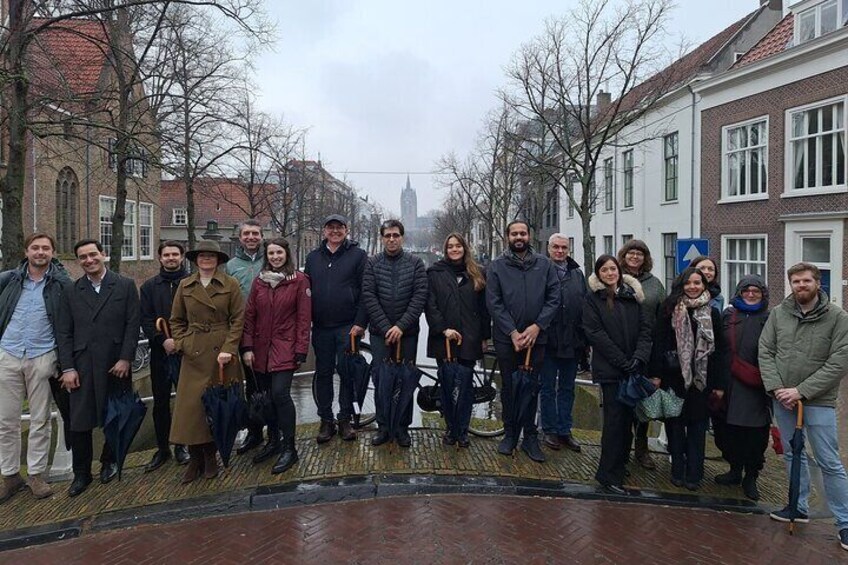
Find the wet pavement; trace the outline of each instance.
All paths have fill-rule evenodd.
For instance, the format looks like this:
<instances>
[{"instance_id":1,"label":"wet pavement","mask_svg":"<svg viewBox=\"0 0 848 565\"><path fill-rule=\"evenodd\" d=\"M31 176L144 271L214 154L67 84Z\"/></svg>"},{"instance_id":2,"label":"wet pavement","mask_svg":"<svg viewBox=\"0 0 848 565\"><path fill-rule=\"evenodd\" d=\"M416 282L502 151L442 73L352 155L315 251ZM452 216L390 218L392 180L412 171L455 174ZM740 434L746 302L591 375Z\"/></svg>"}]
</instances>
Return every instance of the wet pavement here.
<instances>
[{"instance_id":1,"label":"wet pavement","mask_svg":"<svg viewBox=\"0 0 848 565\"><path fill-rule=\"evenodd\" d=\"M2 553L5 563L50 564L90 563L97 562L142 564L151 563L559 563L801 563L809 565L840 562L848 556L835 539L833 526L815 522L798 526L795 536L788 535L786 527L763 516L586 500L465 495L403 497L297 507L280 510L194 520L92 534L79 539Z\"/></svg>"}]
</instances>

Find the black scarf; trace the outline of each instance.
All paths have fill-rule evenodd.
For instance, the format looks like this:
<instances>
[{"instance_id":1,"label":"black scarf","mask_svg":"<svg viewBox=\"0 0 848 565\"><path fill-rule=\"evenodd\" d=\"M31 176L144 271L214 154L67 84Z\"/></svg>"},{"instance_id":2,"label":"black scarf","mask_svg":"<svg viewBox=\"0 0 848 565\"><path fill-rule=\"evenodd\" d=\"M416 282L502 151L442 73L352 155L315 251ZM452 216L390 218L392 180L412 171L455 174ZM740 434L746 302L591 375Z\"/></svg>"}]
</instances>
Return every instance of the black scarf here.
<instances>
[{"instance_id":1,"label":"black scarf","mask_svg":"<svg viewBox=\"0 0 848 565\"><path fill-rule=\"evenodd\" d=\"M185 270L181 268L181 269L174 271L168 271L163 268L160 268L160 277L164 280L168 282L174 282L178 281L188 275Z\"/></svg>"}]
</instances>

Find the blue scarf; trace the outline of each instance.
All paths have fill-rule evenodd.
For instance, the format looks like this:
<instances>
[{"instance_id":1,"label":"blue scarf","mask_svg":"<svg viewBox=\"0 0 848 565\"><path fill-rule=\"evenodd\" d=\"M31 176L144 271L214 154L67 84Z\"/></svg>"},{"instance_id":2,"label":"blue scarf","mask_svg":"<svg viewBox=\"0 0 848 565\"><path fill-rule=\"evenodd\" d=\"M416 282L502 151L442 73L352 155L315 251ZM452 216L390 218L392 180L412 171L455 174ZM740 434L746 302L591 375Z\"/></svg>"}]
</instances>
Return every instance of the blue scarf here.
<instances>
[{"instance_id":1,"label":"blue scarf","mask_svg":"<svg viewBox=\"0 0 848 565\"><path fill-rule=\"evenodd\" d=\"M731 301L731 305L739 311L748 313L752 313L757 312L763 309L766 305L765 300L762 300L758 303L754 305L750 305L745 302L742 297L736 296Z\"/></svg>"}]
</instances>

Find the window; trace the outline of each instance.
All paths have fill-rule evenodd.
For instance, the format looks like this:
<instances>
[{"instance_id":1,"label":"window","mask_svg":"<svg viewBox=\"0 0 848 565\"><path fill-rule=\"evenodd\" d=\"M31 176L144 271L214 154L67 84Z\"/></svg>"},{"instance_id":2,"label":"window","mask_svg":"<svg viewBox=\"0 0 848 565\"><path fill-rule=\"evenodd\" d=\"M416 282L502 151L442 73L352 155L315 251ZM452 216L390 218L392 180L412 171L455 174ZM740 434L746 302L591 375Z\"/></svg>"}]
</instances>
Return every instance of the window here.
<instances>
[{"instance_id":1,"label":"window","mask_svg":"<svg viewBox=\"0 0 848 565\"><path fill-rule=\"evenodd\" d=\"M676 276L676 261L677 233L662 233L664 264L664 281L667 292L670 291L673 282Z\"/></svg>"},{"instance_id":2,"label":"window","mask_svg":"<svg viewBox=\"0 0 848 565\"><path fill-rule=\"evenodd\" d=\"M146 150L140 147L134 145L128 152L128 156L125 160L125 171L128 176L136 178L147 177L148 169L148 156ZM108 140L108 150L109 148L108 161L109 166L113 171L117 171L118 156L115 152L115 148L117 141L114 137Z\"/></svg>"},{"instance_id":3,"label":"window","mask_svg":"<svg viewBox=\"0 0 848 565\"><path fill-rule=\"evenodd\" d=\"M796 16L798 23L796 31L796 44L800 44L811 40L836 30L839 26L839 17L837 0L826 0L821 3L800 12ZM847 1L842 1L843 20L844 22Z\"/></svg>"},{"instance_id":4,"label":"window","mask_svg":"<svg viewBox=\"0 0 848 565\"><path fill-rule=\"evenodd\" d=\"M596 245L596 237L594 236L590 236L590 246L592 250L592 252L597 254L598 252Z\"/></svg>"},{"instance_id":5,"label":"window","mask_svg":"<svg viewBox=\"0 0 848 565\"><path fill-rule=\"evenodd\" d=\"M545 227L558 227L558 209L559 205L558 200L558 189L555 187L547 192L547 202L545 210Z\"/></svg>"},{"instance_id":6,"label":"window","mask_svg":"<svg viewBox=\"0 0 848 565\"><path fill-rule=\"evenodd\" d=\"M756 274L766 278L766 235L755 235L733 236L722 236L722 245L723 249L722 256L723 280L726 288L735 289L740 279L745 275Z\"/></svg>"},{"instance_id":7,"label":"window","mask_svg":"<svg viewBox=\"0 0 848 565\"><path fill-rule=\"evenodd\" d=\"M762 119L745 124L730 126L723 128L723 198L740 198L767 193L768 124L767 120Z\"/></svg>"},{"instance_id":8,"label":"window","mask_svg":"<svg viewBox=\"0 0 848 565\"><path fill-rule=\"evenodd\" d=\"M137 220L137 212L136 203L132 201L126 201L125 209L124 232L124 242L122 248L122 258L127 259L135 259L135 240Z\"/></svg>"},{"instance_id":9,"label":"window","mask_svg":"<svg viewBox=\"0 0 848 565\"><path fill-rule=\"evenodd\" d=\"M114 213L115 203L115 199L111 197L100 196L99 201L100 238L100 240L104 248L104 254L109 256L112 242L112 220Z\"/></svg>"},{"instance_id":10,"label":"window","mask_svg":"<svg viewBox=\"0 0 848 565\"><path fill-rule=\"evenodd\" d=\"M614 251L613 247L614 243L613 236L611 235L605 235L603 237L604 253L609 255L613 255Z\"/></svg>"},{"instance_id":11,"label":"window","mask_svg":"<svg viewBox=\"0 0 848 565\"><path fill-rule=\"evenodd\" d=\"M172 212L172 225L177 226L182 226L187 225L187 209L183 207L178 208L174 208Z\"/></svg>"},{"instance_id":12,"label":"window","mask_svg":"<svg viewBox=\"0 0 848 565\"><path fill-rule=\"evenodd\" d=\"M622 246L634 238L633 234L623 234L621 238L622 240Z\"/></svg>"},{"instance_id":13,"label":"window","mask_svg":"<svg viewBox=\"0 0 848 565\"><path fill-rule=\"evenodd\" d=\"M575 247L574 249L575 241L573 237L569 237L568 239L569 249L569 254L572 255L575 253Z\"/></svg>"},{"instance_id":14,"label":"window","mask_svg":"<svg viewBox=\"0 0 848 565\"><path fill-rule=\"evenodd\" d=\"M604 161L604 211L613 211L613 158L609 158Z\"/></svg>"},{"instance_id":15,"label":"window","mask_svg":"<svg viewBox=\"0 0 848 565\"><path fill-rule=\"evenodd\" d=\"M567 200L568 200L567 205L567 216L569 219L574 218L575 210L574 202L572 197L568 197ZM574 198L575 196L576 198L576 193L572 192L575 194Z\"/></svg>"},{"instance_id":16,"label":"window","mask_svg":"<svg viewBox=\"0 0 848 565\"><path fill-rule=\"evenodd\" d=\"M78 192L78 180L73 170L66 166L60 171L56 183L56 240L57 246L56 253L67 254L73 253L73 247L77 239L77 214Z\"/></svg>"},{"instance_id":17,"label":"window","mask_svg":"<svg viewBox=\"0 0 848 565\"><path fill-rule=\"evenodd\" d=\"M152 246L153 236L153 205L149 203L139 203L139 254L142 259L151 259L153 256Z\"/></svg>"},{"instance_id":18,"label":"window","mask_svg":"<svg viewBox=\"0 0 848 565\"><path fill-rule=\"evenodd\" d=\"M593 178L589 187L590 213L596 213L597 205L597 189L596 184L594 178Z\"/></svg>"},{"instance_id":19,"label":"window","mask_svg":"<svg viewBox=\"0 0 848 565\"><path fill-rule=\"evenodd\" d=\"M664 170L665 187L664 196L664 201L669 202L678 200L678 132L671 133L663 138Z\"/></svg>"},{"instance_id":20,"label":"window","mask_svg":"<svg viewBox=\"0 0 848 565\"><path fill-rule=\"evenodd\" d=\"M634 179L633 168L633 150L628 150L623 155L623 208L633 208L633 183Z\"/></svg>"},{"instance_id":21,"label":"window","mask_svg":"<svg viewBox=\"0 0 848 565\"><path fill-rule=\"evenodd\" d=\"M791 190L821 189L826 190L835 190L844 189L846 185L845 124L845 100L841 100L793 111L788 111L788 148L789 156L787 167L791 167L788 176L791 183Z\"/></svg>"}]
</instances>

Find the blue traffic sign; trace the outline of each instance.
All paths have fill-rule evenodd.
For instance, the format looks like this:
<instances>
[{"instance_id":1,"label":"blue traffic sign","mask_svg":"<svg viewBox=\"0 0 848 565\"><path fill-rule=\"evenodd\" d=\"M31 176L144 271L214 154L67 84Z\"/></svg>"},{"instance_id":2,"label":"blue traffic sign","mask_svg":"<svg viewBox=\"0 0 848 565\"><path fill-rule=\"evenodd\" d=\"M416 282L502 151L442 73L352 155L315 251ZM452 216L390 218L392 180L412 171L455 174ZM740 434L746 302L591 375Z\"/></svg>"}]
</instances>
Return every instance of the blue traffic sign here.
<instances>
[{"instance_id":1,"label":"blue traffic sign","mask_svg":"<svg viewBox=\"0 0 848 565\"><path fill-rule=\"evenodd\" d=\"M693 238L689 239L677 239L677 253L676 257L677 261L676 266L678 274L689 266L690 262L698 256L709 256L709 250L710 248L708 239Z\"/></svg>"}]
</instances>

